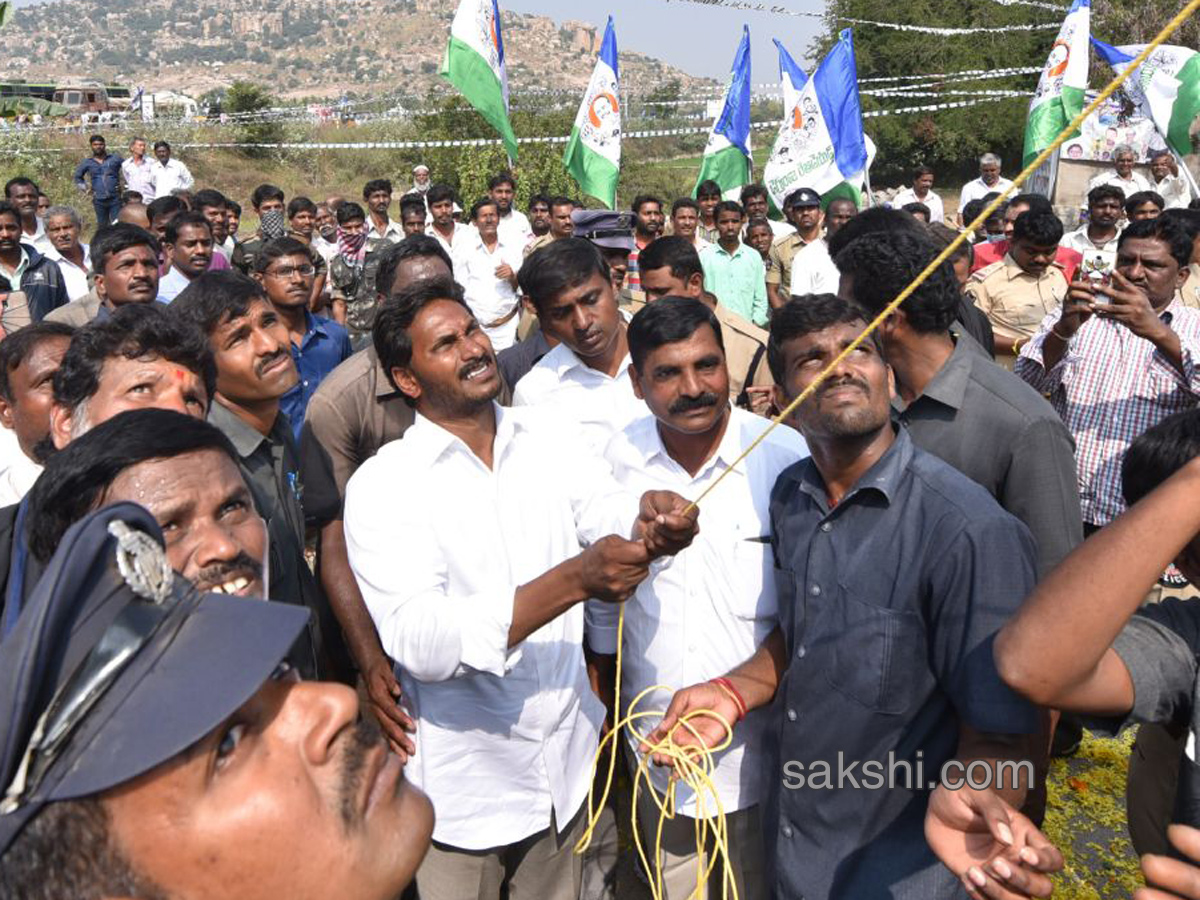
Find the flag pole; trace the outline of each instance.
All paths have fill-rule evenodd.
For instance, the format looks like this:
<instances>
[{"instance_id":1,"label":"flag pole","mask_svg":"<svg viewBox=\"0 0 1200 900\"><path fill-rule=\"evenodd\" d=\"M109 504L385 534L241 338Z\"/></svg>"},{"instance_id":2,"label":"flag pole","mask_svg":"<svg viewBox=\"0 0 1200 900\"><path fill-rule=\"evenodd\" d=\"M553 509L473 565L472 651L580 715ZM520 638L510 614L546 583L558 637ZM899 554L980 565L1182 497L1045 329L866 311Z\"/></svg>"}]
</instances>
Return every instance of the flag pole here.
<instances>
[{"instance_id":1,"label":"flag pole","mask_svg":"<svg viewBox=\"0 0 1200 900\"><path fill-rule=\"evenodd\" d=\"M870 180L869 173L869 166L867 166L863 173L865 186L867 191L868 203L868 207L873 207L876 205Z\"/></svg>"}]
</instances>

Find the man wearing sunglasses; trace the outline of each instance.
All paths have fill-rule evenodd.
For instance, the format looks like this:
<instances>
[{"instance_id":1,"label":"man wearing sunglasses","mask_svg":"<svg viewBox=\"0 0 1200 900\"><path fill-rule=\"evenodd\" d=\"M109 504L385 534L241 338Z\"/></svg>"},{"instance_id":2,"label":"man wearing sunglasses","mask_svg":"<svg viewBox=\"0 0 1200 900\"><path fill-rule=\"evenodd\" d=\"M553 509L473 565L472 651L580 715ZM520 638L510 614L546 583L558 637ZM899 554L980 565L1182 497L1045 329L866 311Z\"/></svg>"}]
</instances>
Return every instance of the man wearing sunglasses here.
<instances>
[{"instance_id":1,"label":"man wearing sunglasses","mask_svg":"<svg viewBox=\"0 0 1200 900\"><path fill-rule=\"evenodd\" d=\"M287 329L291 352L299 377L297 383L279 399L281 408L288 418L298 445L308 403L324 378L353 353L347 329L332 320L312 313L309 308L316 270L311 249L293 237L281 237L266 244L255 258L254 277L262 286L271 305Z\"/></svg>"},{"instance_id":2,"label":"man wearing sunglasses","mask_svg":"<svg viewBox=\"0 0 1200 900\"><path fill-rule=\"evenodd\" d=\"M324 900L333 896L385 900L398 897L428 848L433 816L429 801L404 780L402 767L371 720L359 720L356 695L346 686L298 682L280 663L305 626L307 612L298 607L213 594L202 595L171 571L158 525L143 508L122 502L88 516L68 531L12 634L0 644L0 895L10 900L56 897L134 898L203 897L207 900Z\"/></svg>"}]
</instances>

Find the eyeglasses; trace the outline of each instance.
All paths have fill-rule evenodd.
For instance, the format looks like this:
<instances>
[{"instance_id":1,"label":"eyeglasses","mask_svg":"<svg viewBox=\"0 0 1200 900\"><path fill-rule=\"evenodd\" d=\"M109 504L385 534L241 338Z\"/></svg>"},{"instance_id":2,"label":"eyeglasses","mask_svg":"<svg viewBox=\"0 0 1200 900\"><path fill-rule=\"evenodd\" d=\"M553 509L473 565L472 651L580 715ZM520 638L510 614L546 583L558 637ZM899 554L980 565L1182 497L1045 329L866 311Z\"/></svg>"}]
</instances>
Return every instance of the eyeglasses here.
<instances>
[{"instance_id":1,"label":"eyeglasses","mask_svg":"<svg viewBox=\"0 0 1200 900\"><path fill-rule=\"evenodd\" d=\"M297 274L306 277L314 275L316 270L314 266L310 264L296 266L282 266L266 273L272 277L283 279L287 279L292 277Z\"/></svg>"}]
</instances>

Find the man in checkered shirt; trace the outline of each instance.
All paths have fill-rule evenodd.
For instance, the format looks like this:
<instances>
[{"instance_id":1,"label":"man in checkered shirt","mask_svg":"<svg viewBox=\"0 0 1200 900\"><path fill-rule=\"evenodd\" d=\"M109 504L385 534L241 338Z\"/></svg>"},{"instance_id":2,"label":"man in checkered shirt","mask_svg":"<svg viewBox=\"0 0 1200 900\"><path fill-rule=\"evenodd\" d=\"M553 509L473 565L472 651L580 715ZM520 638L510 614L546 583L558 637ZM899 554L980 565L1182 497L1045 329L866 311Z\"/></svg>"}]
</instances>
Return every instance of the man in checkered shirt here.
<instances>
[{"instance_id":1,"label":"man in checkered shirt","mask_svg":"<svg viewBox=\"0 0 1200 900\"><path fill-rule=\"evenodd\" d=\"M1013 371L1050 399L1074 437L1085 531L1091 533L1125 511L1121 485L1121 459L1132 440L1171 414L1200 405L1200 311L1185 307L1178 292L1187 274L1192 242L1175 221L1162 218L1131 223L1121 235L1111 283L1075 281L1061 308L1045 317L1036 336L1023 349Z\"/></svg>"}]
</instances>

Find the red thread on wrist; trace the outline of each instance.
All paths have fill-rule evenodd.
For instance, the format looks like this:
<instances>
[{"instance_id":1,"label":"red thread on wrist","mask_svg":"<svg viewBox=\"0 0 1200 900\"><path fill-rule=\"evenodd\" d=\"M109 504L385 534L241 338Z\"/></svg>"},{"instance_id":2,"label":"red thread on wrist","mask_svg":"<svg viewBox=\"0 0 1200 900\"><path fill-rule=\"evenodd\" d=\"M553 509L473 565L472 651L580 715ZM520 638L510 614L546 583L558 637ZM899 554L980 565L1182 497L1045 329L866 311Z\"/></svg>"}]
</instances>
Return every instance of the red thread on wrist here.
<instances>
[{"instance_id":1,"label":"red thread on wrist","mask_svg":"<svg viewBox=\"0 0 1200 900\"><path fill-rule=\"evenodd\" d=\"M727 677L720 677L709 680L710 682L724 689L734 702L739 714L739 722L746 717L748 711L748 707L742 695Z\"/></svg>"}]
</instances>

